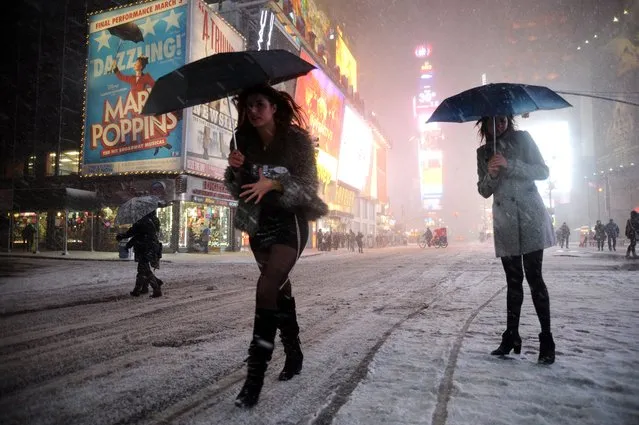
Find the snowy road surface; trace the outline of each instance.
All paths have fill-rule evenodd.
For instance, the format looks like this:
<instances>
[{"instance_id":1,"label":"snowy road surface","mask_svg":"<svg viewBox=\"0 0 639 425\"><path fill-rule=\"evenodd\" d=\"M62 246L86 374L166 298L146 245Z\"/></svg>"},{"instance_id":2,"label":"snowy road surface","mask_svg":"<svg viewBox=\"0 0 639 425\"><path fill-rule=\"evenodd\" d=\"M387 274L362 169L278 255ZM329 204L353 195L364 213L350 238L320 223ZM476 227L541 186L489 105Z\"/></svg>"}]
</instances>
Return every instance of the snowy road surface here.
<instances>
[{"instance_id":1,"label":"snowy road surface","mask_svg":"<svg viewBox=\"0 0 639 425\"><path fill-rule=\"evenodd\" d=\"M301 259L293 274L305 361L302 374L287 382L276 381L285 356L278 340L258 406L250 410L239 409L232 404L246 374L243 363L251 334L257 269L248 255L219 258L182 255L179 260L164 263L157 275L166 282L163 298L129 297L136 271L133 262L65 261L0 257L0 424L412 424L457 425L476 424L639 424L639 275L636 262L583 250L564 253L554 248L546 251L544 276L550 291L553 330L557 346L557 362L551 366L536 365L539 326L526 288L520 331L523 339L522 355L500 359L487 354L498 345L505 320L505 278L490 245L473 244L442 249L392 248L368 251L363 255L341 251Z\"/></svg>"}]
</instances>

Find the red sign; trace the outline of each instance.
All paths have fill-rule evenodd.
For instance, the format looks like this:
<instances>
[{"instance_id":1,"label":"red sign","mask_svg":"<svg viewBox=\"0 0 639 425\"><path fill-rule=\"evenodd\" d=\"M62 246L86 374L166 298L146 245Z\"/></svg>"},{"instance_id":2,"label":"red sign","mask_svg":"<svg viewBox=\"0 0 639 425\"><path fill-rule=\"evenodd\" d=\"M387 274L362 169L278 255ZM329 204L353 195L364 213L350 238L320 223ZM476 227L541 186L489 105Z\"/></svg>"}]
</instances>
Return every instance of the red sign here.
<instances>
[{"instance_id":1,"label":"red sign","mask_svg":"<svg viewBox=\"0 0 639 425\"><path fill-rule=\"evenodd\" d=\"M308 117L309 130L312 137L317 137L320 148L335 158L339 158L339 154L344 106L344 96L325 74L320 69L316 69L305 76L298 79L295 95L296 102L302 106ZM306 52L302 51L300 57L310 63L315 63Z\"/></svg>"}]
</instances>

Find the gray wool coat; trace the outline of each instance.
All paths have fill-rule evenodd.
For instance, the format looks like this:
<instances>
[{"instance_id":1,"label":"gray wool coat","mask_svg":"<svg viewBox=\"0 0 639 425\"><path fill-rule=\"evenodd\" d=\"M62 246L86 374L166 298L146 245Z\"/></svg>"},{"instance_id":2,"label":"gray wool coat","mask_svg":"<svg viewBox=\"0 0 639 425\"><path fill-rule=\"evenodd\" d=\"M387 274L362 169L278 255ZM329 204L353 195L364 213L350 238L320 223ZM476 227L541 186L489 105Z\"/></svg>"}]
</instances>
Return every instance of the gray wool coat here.
<instances>
[{"instance_id":1,"label":"gray wool coat","mask_svg":"<svg viewBox=\"0 0 639 425\"><path fill-rule=\"evenodd\" d=\"M488 174L488 162L493 153L492 141L477 149L478 191L485 198L493 197L493 224L495 253L497 257L517 256L547 248L556 244L556 238L550 217L535 184L535 180L546 180L549 176L549 170L544 161L537 146L527 131L509 131L497 140L497 150L507 159L508 167L502 170L495 179Z\"/></svg>"}]
</instances>

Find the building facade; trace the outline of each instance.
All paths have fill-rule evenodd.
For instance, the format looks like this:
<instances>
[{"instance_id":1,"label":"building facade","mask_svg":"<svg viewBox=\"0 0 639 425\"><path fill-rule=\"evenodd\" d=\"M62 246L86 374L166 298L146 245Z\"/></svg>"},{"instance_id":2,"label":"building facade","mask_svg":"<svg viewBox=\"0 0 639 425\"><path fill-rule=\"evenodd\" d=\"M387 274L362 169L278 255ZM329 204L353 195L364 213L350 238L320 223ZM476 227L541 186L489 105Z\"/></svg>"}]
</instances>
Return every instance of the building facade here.
<instances>
[{"instance_id":1,"label":"building facade","mask_svg":"<svg viewBox=\"0 0 639 425\"><path fill-rule=\"evenodd\" d=\"M312 224L313 232L320 228L341 233L353 228L375 238L379 213L387 202L384 152L391 146L367 114L356 90L356 64L343 35L313 3L312 9L295 1L265 2L219 2L209 5L199 0L171 2L157 0L125 5L109 3L96 12L77 10L73 16L65 10L62 44L65 52L74 32L73 46L78 46L75 24L88 15L88 28L83 28L85 50L79 47L60 70L66 82L65 68L77 68L80 51L85 56L83 83L59 87L59 103L65 103L67 91L77 96L79 88L85 99L75 102L75 121L66 122L64 107L58 118L63 124L56 143L45 144L36 140L20 154L19 135L3 148L9 159L3 163L5 178L0 184L0 208L4 211L0 246L18 250L23 244L21 233L29 222L38 228L36 249L69 249L116 250L114 221L118 206L132 197L151 194L162 198L170 206L157 210L162 226L159 236L167 251L204 252L201 236L204 227L211 228L210 247L213 251L236 250L247 245L247 238L232 226L236 203L223 187L222 178L237 115L227 99L153 117L139 113L157 79L182 65L216 53L244 50L286 49L315 64L319 68L304 78L283 83L278 87L292 95L308 114L310 132L317 142L318 168L322 182L320 194L332 209L329 215ZM35 190L48 188L65 191L55 203ZM126 27L139 32L139 37L122 30ZM39 177L30 182L25 176L30 173ZM73 0L67 0L67 10L72 9ZM68 187L78 190L68 194Z\"/></svg>"}]
</instances>

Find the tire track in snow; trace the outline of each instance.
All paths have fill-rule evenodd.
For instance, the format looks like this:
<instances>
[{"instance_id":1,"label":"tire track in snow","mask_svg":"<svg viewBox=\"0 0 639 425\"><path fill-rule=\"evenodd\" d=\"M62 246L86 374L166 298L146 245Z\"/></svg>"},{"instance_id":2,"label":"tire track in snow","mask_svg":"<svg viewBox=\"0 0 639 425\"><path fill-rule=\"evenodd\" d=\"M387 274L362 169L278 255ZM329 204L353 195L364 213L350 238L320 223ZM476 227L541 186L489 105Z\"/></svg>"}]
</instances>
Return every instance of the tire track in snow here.
<instances>
[{"instance_id":1,"label":"tire track in snow","mask_svg":"<svg viewBox=\"0 0 639 425\"><path fill-rule=\"evenodd\" d=\"M172 424L186 417L196 415L207 410L221 402L236 397L237 387L246 379L246 371L244 365L232 371L213 383L209 384L195 392L191 393L167 406L157 406L153 409L146 412L138 412L134 415L119 422L118 425L151 423L156 424ZM394 259L392 268L382 268L381 270L366 268L366 275L362 276L362 270L342 270L341 279L358 276L361 280L376 279L381 280L393 276L397 277L398 270L404 270L407 262L413 261L413 256L404 256ZM356 369L354 374L363 373L362 377L356 380L352 389L365 376L367 367L377 351L394 330L407 320L421 313L428 305L423 303L418 309L412 312L410 316L403 319L386 332ZM332 329L333 324L327 327L317 325L312 329L307 329L306 333L311 333L310 337L306 336L303 341L303 346L310 347L321 342ZM361 287L340 289L331 294L336 298L352 299L348 292L361 292ZM269 364L271 368L276 364L283 365L285 357L284 352L280 351L274 353ZM406 268L404 273L409 275L422 273L418 270ZM296 292L315 292L313 287L298 288ZM273 388L263 388L262 393L262 400L269 391ZM310 298L310 294L301 295L302 298ZM351 376L345 387L350 387ZM373 310L380 313L383 309ZM293 276L292 281L297 280Z\"/></svg>"},{"instance_id":2,"label":"tire track in snow","mask_svg":"<svg viewBox=\"0 0 639 425\"><path fill-rule=\"evenodd\" d=\"M453 294L462 288L453 288L453 289L440 294L436 296L429 302L422 305L397 322L386 331L360 362L351 375L344 383L336 389L330 402L317 413L314 419L309 422L305 420L298 422L299 425L306 423L314 425L328 425L332 423L335 416L339 411L348 401L352 393L366 376L368 372L370 364L379 350L387 341L393 333L405 323L421 314L440 299ZM438 286L442 283L448 281L454 281L464 273L460 271L457 271L452 274L441 279L433 286Z\"/></svg>"},{"instance_id":3,"label":"tire track in snow","mask_svg":"<svg viewBox=\"0 0 639 425\"><path fill-rule=\"evenodd\" d=\"M437 402L432 418L432 425L445 425L447 418L447 407L453 387L453 379L458 357L465 335L473 321L481 310L482 310L508 287L504 286L496 292L484 303L472 312L464 324L455 341L448 360L438 391ZM488 276L481 281L489 280Z\"/></svg>"}]
</instances>

